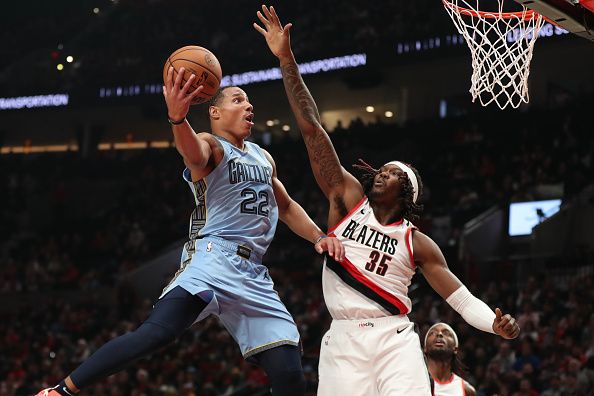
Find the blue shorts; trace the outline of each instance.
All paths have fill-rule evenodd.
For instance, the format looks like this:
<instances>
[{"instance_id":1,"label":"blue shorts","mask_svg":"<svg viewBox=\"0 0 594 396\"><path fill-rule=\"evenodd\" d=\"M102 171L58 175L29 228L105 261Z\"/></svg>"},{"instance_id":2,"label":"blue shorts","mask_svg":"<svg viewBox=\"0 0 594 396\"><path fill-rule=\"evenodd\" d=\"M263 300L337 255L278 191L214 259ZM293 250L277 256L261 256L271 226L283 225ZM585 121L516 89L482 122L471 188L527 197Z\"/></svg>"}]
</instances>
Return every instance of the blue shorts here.
<instances>
[{"instance_id":1,"label":"blue shorts","mask_svg":"<svg viewBox=\"0 0 594 396\"><path fill-rule=\"evenodd\" d=\"M205 237L194 241L188 242L183 249L180 268L162 294L160 298L173 288L179 286L194 295L206 291L213 291L213 299L195 320L199 321L212 314L218 316L226 328L238 344L244 357L247 358L265 350L281 345L298 345L300 337L294 321L274 289L274 285L265 266L261 264L261 257L246 259L238 254L237 244L217 237Z\"/></svg>"}]
</instances>

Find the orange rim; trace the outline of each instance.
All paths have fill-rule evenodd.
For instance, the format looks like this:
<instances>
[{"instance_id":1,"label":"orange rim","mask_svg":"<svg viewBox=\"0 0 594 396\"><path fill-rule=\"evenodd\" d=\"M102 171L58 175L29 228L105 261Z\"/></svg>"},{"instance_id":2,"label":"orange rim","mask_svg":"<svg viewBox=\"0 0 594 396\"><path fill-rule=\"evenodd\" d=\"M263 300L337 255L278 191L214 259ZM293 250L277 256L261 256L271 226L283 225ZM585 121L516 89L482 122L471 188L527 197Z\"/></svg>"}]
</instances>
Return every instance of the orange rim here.
<instances>
[{"instance_id":1,"label":"orange rim","mask_svg":"<svg viewBox=\"0 0 594 396\"><path fill-rule=\"evenodd\" d=\"M526 11L518 12L493 12L481 11L465 8L452 3L447 0L442 0L445 7L451 9L459 14L475 17L478 17L490 19L519 19L530 20L538 18L539 14L532 10L527 9Z\"/></svg>"}]
</instances>

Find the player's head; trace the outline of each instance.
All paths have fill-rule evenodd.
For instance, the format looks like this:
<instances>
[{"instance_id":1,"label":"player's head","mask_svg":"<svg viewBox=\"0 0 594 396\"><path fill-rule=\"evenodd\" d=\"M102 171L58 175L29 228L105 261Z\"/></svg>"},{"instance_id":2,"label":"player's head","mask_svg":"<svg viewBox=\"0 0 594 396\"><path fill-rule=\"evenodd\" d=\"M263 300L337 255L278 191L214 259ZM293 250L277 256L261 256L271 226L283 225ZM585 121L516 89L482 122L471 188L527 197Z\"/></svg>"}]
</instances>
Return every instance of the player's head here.
<instances>
[{"instance_id":1,"label":"player's head","mask_svg":"<svg viewBox=\"0 0 594 396\"><path fill-rule=\"evenodd\" d=\"M425 336L424 345L424 352L429 359L444 362L449 362L453 372L460 374L464 371L464 367L458 356L458 351L459 343L457 335L450 325L440 322L430 327Z\"/></svg>"},{"instance_id":2,"label":"player's head","mask_svg":"<svg viewBox=\"0 0 594 396\"><path fill-rule=\"evenodd\" d=\"M226 132L238 138L245 138L250 135L253 124L253 108L245 91L238 87L231 86L219 89L211 99L209 103L209 115L213 132Z\"/></svg>"},{"instance_id":3,"label":"player's head","mask_svg":"<svg viewBox=\"0 0 594 396\"><path fill-rule=\"evenodd\" d=\"M365 166L354 165L359 169L364 171L361 180L365 193L371 201L382 202L393 202L399 205L401 217L413 221L418 220L423 206L418 204L423 192L423 184L419 173L412 165L398 161L392 161L387 163L378 169L375 169L361 161Z\"/></svg>"}]
</instances>

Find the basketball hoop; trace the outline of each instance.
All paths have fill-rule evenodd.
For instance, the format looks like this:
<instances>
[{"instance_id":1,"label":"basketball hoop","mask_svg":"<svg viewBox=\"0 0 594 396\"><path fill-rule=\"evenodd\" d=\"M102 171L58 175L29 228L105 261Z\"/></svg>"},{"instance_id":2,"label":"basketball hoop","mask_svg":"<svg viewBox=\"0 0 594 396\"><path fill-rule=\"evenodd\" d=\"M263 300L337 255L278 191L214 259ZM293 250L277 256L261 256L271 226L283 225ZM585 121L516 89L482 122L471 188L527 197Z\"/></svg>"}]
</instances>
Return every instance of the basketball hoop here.
<instances>
[{"instance_id":1,"label":"basketball hoop","mask_svg":"<svg viewBox=\"0 0 594 396\"><path fill-rule=\"evenodd\" d=\"M534 45L545 20L542 16L522 5L522 12L503 12L503 7L505 0L497 0L499 8L495 11L479 11L479 0L442 0L446 10L453 21L458 31L464 38L471 51L473 69L470 92L473 102L478 98L482 105L487 106L494 101L502 110L508 106L517 108L523 103L528 103L529 99L528 88L528 78Z\"/></svg>"}]
</instances>

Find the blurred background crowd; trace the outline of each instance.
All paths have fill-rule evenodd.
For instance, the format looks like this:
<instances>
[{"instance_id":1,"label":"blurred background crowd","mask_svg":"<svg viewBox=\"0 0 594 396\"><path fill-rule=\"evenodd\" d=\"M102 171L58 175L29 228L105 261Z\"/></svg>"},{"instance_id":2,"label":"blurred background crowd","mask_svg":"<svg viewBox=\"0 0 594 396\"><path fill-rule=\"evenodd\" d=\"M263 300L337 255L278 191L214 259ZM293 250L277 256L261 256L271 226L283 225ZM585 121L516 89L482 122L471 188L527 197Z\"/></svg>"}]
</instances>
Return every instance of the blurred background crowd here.
<instances>
[{"instance_id":1,"label":"blurred background crowd","mask_svg":"<svg viewBox=\"0 0 594 396\"><path fill-rule=\"evenodd\" d=\"M225 73L234 73L270 65L272 59L258 55L259 37L255 31L250 30L261 4L252 0L205 2L198 4L190 0L154 1L120 0L66 0L54 4L40 1L30 4L14 2L8 6L12 9L0 16L3 24L2 41L12 43L0 49L0 58L8 60L10 67L0 77L0 81L9 89L6 93L45 89L54 90L87 84L91 85L158 82L164 60L176 48L196 42L208 42L208 48L225 61ZM293 47L298 59L308 60L371 50L380 52L394 47L393 39L430 37L453 29L440 12L424 12L435 8L431 1L423 0L407 3L392 1L362 5L357 2L349 1L338 4L328 0L324 0L314 3L303 1L282 2L283 15L289 15L300 38ZM62 60L68 54L77 54L74 64L56 79L53 66ZM24 65L27 69L26 76L18 72Z\"/></svg>"},{"instance_id":2,"label":"blurred background crowd","mask_svg":"<svg viewBox=\"0 0 594 396\"><path fill-rule=\"evenodd\" d=\"M520 261L507 254L487 263L464 256L460 240L465 225L492 207L506 209L509 202L561 197L564 206L583 195L594 181L594 137L590 113L594 103L594 91L587 90L548 107L502 113L480 112L462 117L428 118L395 123L379 118L371 122L360 119L344 120L328 131L347 170L360 158L376 167L395 158L412 163L420 172L425 186L424 215L417 225L440 245L452 269L477 296L517 318L523 331L517 340L505 341L470 327L433 292L419 273L410 288L414 304L411 319L419 324L422 334L436 321L447 321L459 334L462 358L468 368L465 378L475 386L479 395L593 395L594 383L594 251L588 246L568 244L564 253L547 257L523 256ZM107 340L133 329L146 318L153 302L129 283L129 276L163 251L182 248L194 199L181 177L183 162L173 147L159 149L68 151L58 153L0 154L0 395L30 395L47 385L54 385ZM11 13L0 13L2 41L12 44L0 47L0 59L9 60L0 69L0 86L5 96L110 84L143 83L160 79L162 61L175 48L191 42L203 42L224 61L226 74L270 66L270 59L261 59L253 49L257 36L244 33L254 20L259 3L248 1L193 2L189 1L84 0L56 2L11 3ZM190 329L174 344L84 391L89 395L209 395L242 396L267 394L267 378L260 369L244 362L234 341L213 317ZM283 1L283 15L290 15L300 38L293 49L299 59L313 59L364 51L381 53L394 46L394 41L452 32L451 22L428 0L409 2L331 2ZM281 224L265 259L283 302L296 319L303 341L308 394L315 394L320 340L331 322L323 301L320 279L322 260L311 247ZM276 134L261 126L253 131L253 138L274 156L281 182L323 229L326 223L327 204L309 171L306 152L297 134ZM78 54L73 66L56 76L54 65L70 50ZM254 13L235 12L250 8Z\"/></svg>"}]
</instances>

